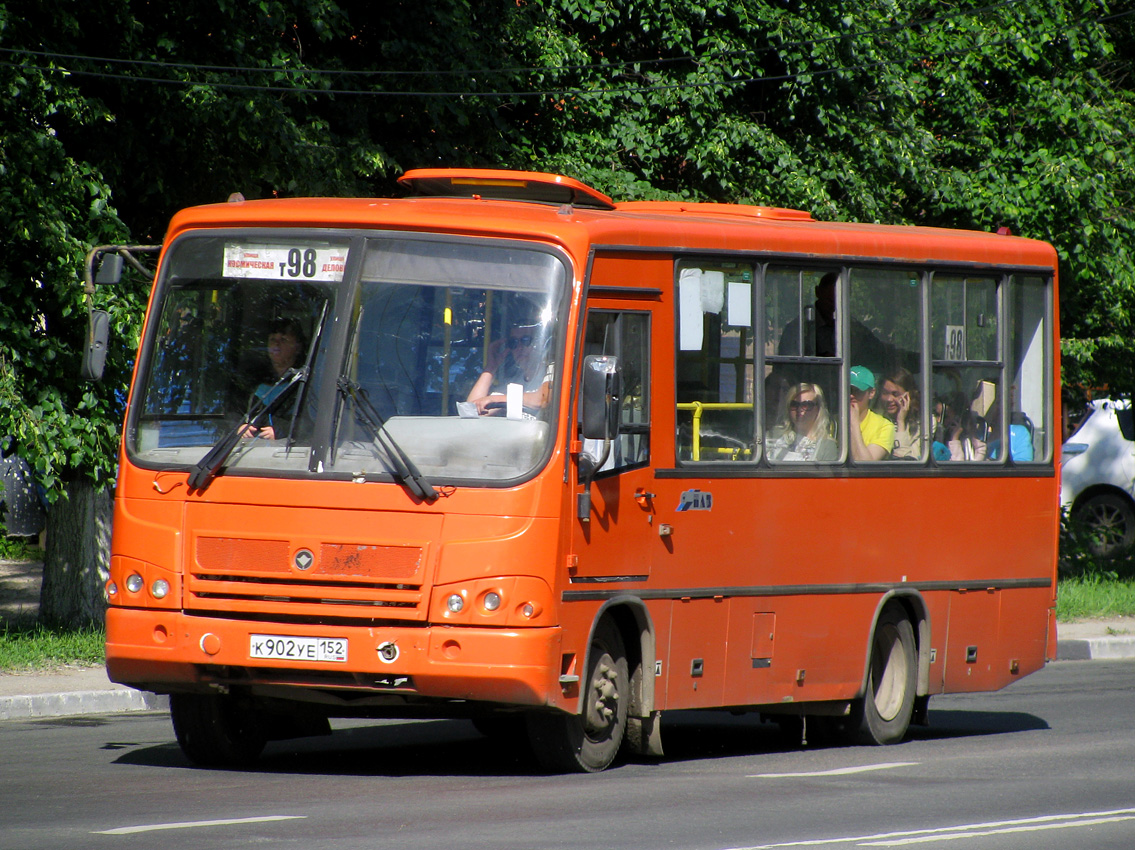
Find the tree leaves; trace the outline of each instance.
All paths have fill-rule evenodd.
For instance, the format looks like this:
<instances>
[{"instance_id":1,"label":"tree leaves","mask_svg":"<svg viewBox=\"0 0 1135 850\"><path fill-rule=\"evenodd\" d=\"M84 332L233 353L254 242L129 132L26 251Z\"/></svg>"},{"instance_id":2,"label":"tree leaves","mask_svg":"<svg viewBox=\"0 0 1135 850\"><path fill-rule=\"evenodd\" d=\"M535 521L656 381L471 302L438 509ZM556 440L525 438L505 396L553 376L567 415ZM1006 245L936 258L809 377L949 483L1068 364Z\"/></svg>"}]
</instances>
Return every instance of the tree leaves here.
<instances>
[{"instance_id":1,"label":"tree leaves","mask_svg":"<svg viewBox=\"0 0 1135 850\"><path fill-rule=\"evenodd\" d=\"M171 213L186 205L223 201L234 190L247 196L388 194L404 168L441 165L507 166L568 173L619 199L686 198L806 208L819 218L995 229L1051 240L1061 256L1065 381L1135 390L1135 247L1135 73L1135 17L1126 6L1075 0L948 5L902 0L861 4L853 10L778 0L613 3L608 0L443 0L430 4L352 0L188 0L174 7L114 0L26 6L0 1L0 121L6 130L0 150L0 204L8 223L0 232L0 431L13 433L46 482L71 469L105 481L114 471L117 430L147 294L138 277L96 298L112 315L113 339L105 382L89 389L75 378L87 312L78 281L85 251L97 242L160 241Z\"/></svg>"}]
</instances>

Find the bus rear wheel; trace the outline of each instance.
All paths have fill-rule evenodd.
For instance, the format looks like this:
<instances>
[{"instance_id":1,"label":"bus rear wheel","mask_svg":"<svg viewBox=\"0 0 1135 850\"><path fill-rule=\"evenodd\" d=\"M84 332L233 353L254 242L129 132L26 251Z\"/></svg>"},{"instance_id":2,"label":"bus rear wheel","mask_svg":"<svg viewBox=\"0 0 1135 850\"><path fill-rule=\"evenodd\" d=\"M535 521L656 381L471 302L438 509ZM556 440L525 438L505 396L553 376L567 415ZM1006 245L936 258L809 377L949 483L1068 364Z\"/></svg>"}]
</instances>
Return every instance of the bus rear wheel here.
<instances>
[{"instance_id":1,"label":"bus rear wheel","mask_svg":"<svg viewBox=\"0 0 1135 850\"><path fill-rule=\"evenodd\" d=\"M858 722L854 733L858 743L884 745L899 743L905 737L911 722L915 700L917 669L917 658L913 626L906 613L896 606L890 606L880 615L872 640L866 694L853 705L852 719Z\"/></svg>"},{"instance_id":2,"label":"bus rear wheel","mask_svg":"<svg viewBox=\"0 0 1135 850\"><path fill-rule=\"evenodd\" d=\"M265 747L267 739L252 708L246 701L231 695L197 694L172 694L170 698L170 712L178 744L189 759L200 766L223 767L248 765L255 761Z\"/></svg>"},{"instance_id":3,"label":"bus rear wheel","mask_svg":"<svg viewBox=\"0 0 1135 850\"><path fill-rule=\"evenodd\" d=\"M595 629L590 647L587 677L584 681L583 712L579 715L560 713L533 713L528 716L529 737L536 756L543 767L552 771L589 772L602 771L614 761L626 733L630 683L624 646L619 632L609 620L605 620Z\"/></svg>"}]
</instances>

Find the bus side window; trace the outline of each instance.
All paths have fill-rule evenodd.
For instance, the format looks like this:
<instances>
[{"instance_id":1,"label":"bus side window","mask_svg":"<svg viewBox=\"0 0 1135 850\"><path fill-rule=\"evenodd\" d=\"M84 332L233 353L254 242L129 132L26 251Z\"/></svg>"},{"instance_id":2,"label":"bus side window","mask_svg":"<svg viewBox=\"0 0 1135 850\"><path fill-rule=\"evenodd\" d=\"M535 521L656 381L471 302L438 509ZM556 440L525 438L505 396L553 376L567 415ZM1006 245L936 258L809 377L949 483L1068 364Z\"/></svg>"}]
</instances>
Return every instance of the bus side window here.
<instances>
[{"instance_id":1,"label":"bus side window","mask_svg":"<svg viewBox=\"0 0 1135 850\"><path fill-rule=\"evenodd\" d=\"M859 427L862 435L876 442L863 445L865 456L856 459L903 460L924 460L929 449L922 388L922 272L911 268L853 268L850 274L849 305L845 358L851 370L853 392L859 375L870 375L875 386L860 394L867 397L869 403L858 405L859 423L851 422L849 427Z\"/></svg>"},{"instance_id":2,"label":"bus side window","mask_svg":"<svg viewBox=\"0 0 1135 850\"><path fill-rule=\"evenodd\" d=\"M804 461L831 463L841 461L844 451L840 438L840 378L839 303L840 271L831 269L772 266L765 271L763 283L765 321L763 425L765 451L770 464Z\"/></svg>"},{"instance_id":3,"label":"bus side window","mask_svg":"<svg viewBox=\"0 0 1135 850\"><path fill-rule=\"evenodd\" d=\"M1052 456L1052 378L1050 369L1049 330L1048 316L1052 288L1045 279L1020 276L1011 280L1009 349L1012 402L1008 415L1011 448L1009 456L1013 462L1046 461Z\"/></svg>"},{"instance_id":4,"label":"bus side window","mask_svg":"<svg viewBox=\"0 0 1135 850\"><path fill-rule=\"evenodd\" d=\"M730 262L708 264L683 261L678 268L678 296L679 306L677 368L677 459L679 463L704 462L750 462L756 459L756 440L754 390L756 342L753 320L754 269L750 264Z\"/></svg>"},{"instance_id":5,"label":"bus side window","mask_svg":"<svg viewBox=\"0 0 1135 850\"><path fill-rule=\"evenodd\" d=\"M999 281L992 276L935 274L931 286L931 340L934 422L931 449L934 460L940 462L1003 460L1003 454L989 450L999 438L1003 395L1000 332L1002 323L998 303Z\"/></svg>"}]
</instances>

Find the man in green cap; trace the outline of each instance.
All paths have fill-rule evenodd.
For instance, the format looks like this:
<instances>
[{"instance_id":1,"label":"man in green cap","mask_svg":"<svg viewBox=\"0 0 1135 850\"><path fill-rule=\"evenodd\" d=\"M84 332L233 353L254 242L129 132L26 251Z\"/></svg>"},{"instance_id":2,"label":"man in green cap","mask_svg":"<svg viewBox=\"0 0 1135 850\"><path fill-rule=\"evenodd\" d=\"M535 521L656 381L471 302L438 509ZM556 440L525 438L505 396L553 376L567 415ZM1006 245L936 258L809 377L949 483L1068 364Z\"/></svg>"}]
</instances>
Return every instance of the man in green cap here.
<instances>
[{"instance_id":1,"label":"man in green cap","mask_svg":"<svg viewBox=\"0 0 1135 850\"><path fill-rule=\"evenodd\" d=\"M876 392L874 373L867 366L858 365L850 369L850 419L852 423L849 438L851 458L856 461L879 461L888 458L894 445L894 425L889 419L869 409ZM858 423L858 428L853 426Z\"/></svg>"}]
</instances>

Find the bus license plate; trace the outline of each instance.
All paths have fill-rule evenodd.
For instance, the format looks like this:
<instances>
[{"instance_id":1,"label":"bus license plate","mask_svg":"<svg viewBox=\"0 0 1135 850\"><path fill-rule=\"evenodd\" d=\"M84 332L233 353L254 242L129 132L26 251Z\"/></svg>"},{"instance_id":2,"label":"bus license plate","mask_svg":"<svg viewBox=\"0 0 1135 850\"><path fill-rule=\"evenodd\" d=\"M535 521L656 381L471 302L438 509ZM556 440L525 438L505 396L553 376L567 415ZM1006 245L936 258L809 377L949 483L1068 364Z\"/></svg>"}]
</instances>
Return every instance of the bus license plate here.
<instances>
[{"instance_id":1,"label":"bus license plate","mask_svg":"<svg viewBox=\"0 0 1135 850\"><path fill-rule=\"evenodd\" d=\"M266 659L315 662L347 662L348 648L348 640L339 638L304 637L256 634L251 634L249 657Z\"/></svg>"}]
</instances>

